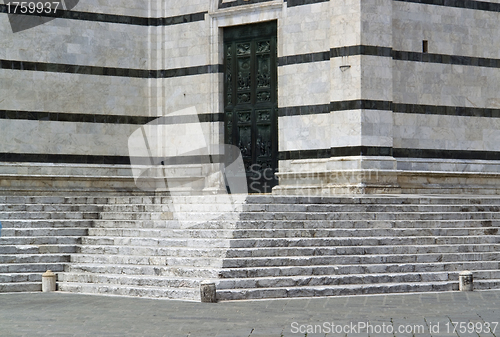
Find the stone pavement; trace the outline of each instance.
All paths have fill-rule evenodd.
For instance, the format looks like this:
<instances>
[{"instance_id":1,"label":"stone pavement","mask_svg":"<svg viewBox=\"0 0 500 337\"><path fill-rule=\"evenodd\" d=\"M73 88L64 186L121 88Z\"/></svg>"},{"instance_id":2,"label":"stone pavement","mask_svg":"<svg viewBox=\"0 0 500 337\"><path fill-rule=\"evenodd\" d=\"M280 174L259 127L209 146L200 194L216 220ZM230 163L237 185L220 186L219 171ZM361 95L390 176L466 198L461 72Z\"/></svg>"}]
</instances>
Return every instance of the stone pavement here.
<instances>
[{"instance_id":1,"label":"stone pavement","mask_svg":"<svg viewBox=\"0 0 500 337\"><path fill-rule=\"evenodd\" d=\"M477 337L500 336L500 295L500 290L488 291L402 294L295 299L224 302L214 304L135 298L58 293L14 293L0 294L0 336L12 337L17 336L157 336L203 337L222 336L232 337L329 336L473 336Z\"/></svg>"}]
</instances>

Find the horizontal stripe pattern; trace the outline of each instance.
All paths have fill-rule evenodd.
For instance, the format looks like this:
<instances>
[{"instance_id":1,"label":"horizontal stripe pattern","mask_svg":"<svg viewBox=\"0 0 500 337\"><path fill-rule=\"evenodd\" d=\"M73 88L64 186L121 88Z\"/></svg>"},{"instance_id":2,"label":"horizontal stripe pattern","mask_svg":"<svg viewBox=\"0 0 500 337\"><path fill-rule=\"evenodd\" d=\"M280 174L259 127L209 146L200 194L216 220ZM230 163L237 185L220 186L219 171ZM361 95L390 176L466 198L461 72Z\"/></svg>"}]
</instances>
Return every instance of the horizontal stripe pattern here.
<instances>
[{"instance_id":1,"label":"horizontal stripe pattern","mask_svg":"<svg viewBox=\"0 0 500 337\"><path fill-rule=\"evenodd\" d=\"M220 155L207 155L181 156L162 158L156 157L152 158L148 157L111 156L101 155L58 154L44 154L22 153L0 153L0 162L35 162L42 163L65 164L92 164L115 165L131 165L131 161L134 166L169 165L190 165L199 164L224 163L224 156Z\"/></svg>"},{"instance_id":2,"label":"horizontal stripe pattern","mask_svg":"<svg viewBox=\"0 0 500 337\"><path fill-rule=\"evenodd\" d=\"M485 67L500 68L500 59L487 58L467 56L442 54L405 51L397 51L389 47L362 45L356 45L329 49L330 51L319 52L297 55L286 56L278 58L278 66L285 66L306 63L326 61L332 58L351 56L371 56L388 57L400 61L408 61L430 63L448 64L457 65Z\"/></svg>"},{"instance_id":3,"label":"horizontal stripe pattern","mask_svg":"<svg viewBox=\"0 0 500 337\"><path fill-rule=\"evenodd\" d=\"M416 104L396 103L390 101L370 100L351 100L345 101L332 102L328 104L311 105L291 107L281 107L278 111L279 117L331 113L329 112L352 110L375 110L392 111L396 113L421 114L452 116L475 117L500 118L500 109L467 107Z\"/></svg>"},{"instance_id":4,"label":"horizontal stripe pattern","mask_svg":"<svg viewBox=\"0 0 500 337\"><path fill-rule=\"evenodd\" d=\"M22 61L8 60L0 59L0 69L20 70L29 71L49 72L86 75L122 77L151 79L166 78L170 78L215 73L219 73L223 70L223 65L207 65L172 69L160 70L133 69L75 65Z\"/></svg>"},{"instance_id":5,"label":"horizontal stripe pattern","mask_svg":"<svg viewBox=\"0 0 500 337\"><path fill-rule=\"evenodd\" d=\"M97 123L108 124L119 124L142 125L152 122L161 118L162 125L182 124L212 122L220 122L224 120L223 113L204 114L179 116L163 116L159 117L137 116L112 115L71 113L51 112L25 111L5 110L0 110L0 120L25 120L42 121L65 122Z\"/></svg>"},{"instance_id":6,"label":"horizontal stripe pattern","mask_svg":"<svg viewBox=\"0 0 500 337\"><path fill-rule=\"evenodd\" d=\"M500 12L500 3L495 3L482 1L466 0L392 0L394 1L420 4L441 6L477 10L495 12Z\"/></svg>"},{"instance_id":7,"label":"horizontal stripe pattern","mask_svg":"<svg viewBox=\"0 0 500 337\"><path fill-rule=\"evenodd\" d=\"M435 159L474 160L483 160L500 161L500 152L496 151L447 150L443 149L413 149L382 147L355 146L353 147L342 147L326 149L299 150L297 151L281 151L279 154L279 160L296 160L333 158L338 157L361 156L392 156L396 158ZM64 154L41 154L19 153L0 153L0 162L9 163L9 162L71 164L92 164L115 165L130 165L132 160L127 156L107 156ZM159 165L177 165L222 163L224 159L223 156L217 155L212 156L184 156L165 158L133 157L132 161L136 164L148 166L153 162Z\"/></svg>"},{"instance_id":8,"label":"horizontal stripe pattern","mask_svg":"<svg viewBox=\"0 0 500 337\"><path fill-rule=\"evenodd\" d=\"M286 160L313 159L323 159L333 157L366 156L392 156L396 158L434 159L476 160L492 160L496 161L500 160L500 152L496 151L482 151L460 150L432 149L412 149L402 148L380 147L355 146L351 147L342 147L326 149L305 150L291 151L283 151L279 153L279 160Z\"/></svg>"},{"instance_id":9,"label":"horizontal stripe pattern","mask_svg":"<svg viewBox=\"0 0 500 337\"><path fill-rule=\"evenodd\" d=\"M99 13L72 11L59 9L54 13L40 13L10 14L8 12L8 6L4 4L0 4L0 13L12 15L16 15L44 17L50 17L75 20L86 21L101 22L105 23L122 24L145 26L168 26L180 24L196 22L205 20L205 16L209 12L201 12L162 18L154 18L130 16L122 15Z\"/></svg>"}]
</instances>

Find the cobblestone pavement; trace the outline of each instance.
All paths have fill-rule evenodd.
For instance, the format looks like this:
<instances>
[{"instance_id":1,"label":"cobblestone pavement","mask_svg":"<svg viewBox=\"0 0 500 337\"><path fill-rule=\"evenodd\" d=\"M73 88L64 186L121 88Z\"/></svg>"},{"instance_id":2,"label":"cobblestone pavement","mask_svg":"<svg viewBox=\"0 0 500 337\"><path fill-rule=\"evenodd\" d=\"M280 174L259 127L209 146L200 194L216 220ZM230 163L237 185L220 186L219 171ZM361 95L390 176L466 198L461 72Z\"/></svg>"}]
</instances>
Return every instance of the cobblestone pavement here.
<instances>
[{"instance_id":1,"label":"cobblestone pavement","mask_svg":"<svg viewBox=\"0 0 500 337\"><path fill-rule=\"evenodd\" d=\"M167 336L198 337L225 336L229 337L332 336L472 336L478 337L500 335L500 290L492 291L431 293L320 298L226 302L212 304L163 300L57 293L20 293L0 294L0 336Z\"/></svg>"}]
</instances>

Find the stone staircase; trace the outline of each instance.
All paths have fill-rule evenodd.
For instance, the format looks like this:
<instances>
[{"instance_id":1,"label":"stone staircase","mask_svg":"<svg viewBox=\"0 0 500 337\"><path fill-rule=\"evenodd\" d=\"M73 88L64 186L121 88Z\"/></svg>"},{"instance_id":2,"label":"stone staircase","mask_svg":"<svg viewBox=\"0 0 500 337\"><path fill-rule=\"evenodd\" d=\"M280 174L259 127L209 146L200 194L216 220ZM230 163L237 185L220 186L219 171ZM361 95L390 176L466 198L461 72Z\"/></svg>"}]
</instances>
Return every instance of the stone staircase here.
<instances>
[{"instance_id":1,"label":"stone staircase","mask_svg":"<svg viewBox=\"0 0 500 337\"><path fill-rule=\"evenodd\" d=\"M225 196L157 197L148 196L59 198L27 197L25 204L14 198L0 198L0 219L4 226L0 243L0 291L40 291L41 273L48 269L58 272L60 291L199 300L199 283L208 278L216 283L218 300L320 296L421 291L449 291L458 289L458 272L465 270L473 270L476 289L500 288L500 197L422 196L346 196L317 198L253 195L243 200L232 200Z\"/></svg>"},{"instance_id":2,"label":"stone staircase","mask_svg":"<svg viewBox=\"0 0 500 337\"><path fill-rule=\"evenodd\" d=\"M62 272L65 266L70 260L71 254L76 253L82 237L87 235L88 228L93 225L93 220L98 218L101 207L97 205L105 199L86 197L54 197L0 196L0 221L3 227L0 239L0 292L10 292L41 291L41 282L42 274L47 270Z\"/></svg>"}]
</instances>

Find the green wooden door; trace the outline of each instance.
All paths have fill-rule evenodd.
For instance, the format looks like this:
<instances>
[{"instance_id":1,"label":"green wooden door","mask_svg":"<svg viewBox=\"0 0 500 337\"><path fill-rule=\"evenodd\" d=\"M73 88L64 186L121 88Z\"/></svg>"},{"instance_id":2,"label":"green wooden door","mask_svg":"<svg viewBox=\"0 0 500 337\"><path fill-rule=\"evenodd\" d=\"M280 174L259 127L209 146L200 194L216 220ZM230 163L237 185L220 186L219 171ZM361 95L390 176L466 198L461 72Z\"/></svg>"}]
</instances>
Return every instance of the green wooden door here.
<instances>
[{"instance_id":1,"label":"green wooden door","mask_svg":"<svg viewBox=\"0 0 500 337\"><path fill-rule=\"evenodd\" d=\"M277 26L275 21L264 23L232 27L224 29L224 96L225 118L224 123L225 143L234 145L240 148L245 166L248 189L250 193L270 193L273 186L277 185L277 180L274 174L277 170L278 145L277 90Z\"/></svg>"}]
</instances>

